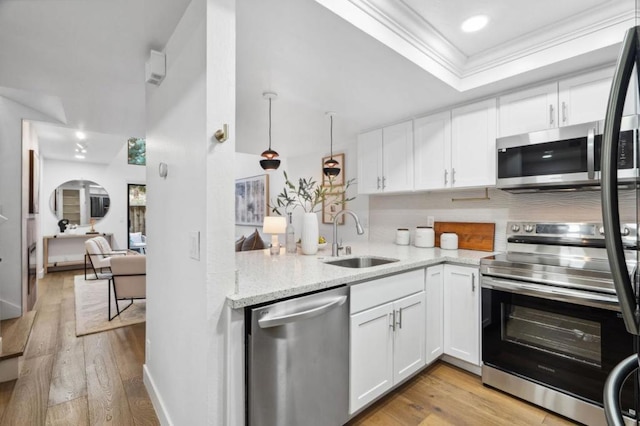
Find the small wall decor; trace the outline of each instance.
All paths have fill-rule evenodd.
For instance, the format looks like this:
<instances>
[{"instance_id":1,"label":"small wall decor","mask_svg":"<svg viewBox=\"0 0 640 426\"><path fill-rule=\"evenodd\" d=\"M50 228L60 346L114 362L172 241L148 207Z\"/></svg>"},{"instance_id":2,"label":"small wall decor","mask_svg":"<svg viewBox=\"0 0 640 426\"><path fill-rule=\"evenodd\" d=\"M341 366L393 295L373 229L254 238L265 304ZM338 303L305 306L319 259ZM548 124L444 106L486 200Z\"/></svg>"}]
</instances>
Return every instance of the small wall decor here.
<instances>
[{"instance_id":1,"label":"small wall decor","mask_svg":"<svg viewBox=\"0 0 640 426\"><path fill-rule=\"evenodd\" d=\"M33 150L29 150L29 199L28 214L39 214L39 157L37 153Z\"/></svg>"},{"instance_id":2,"label":"small wall decor","mask_svg":"<svg viewBox=\"0 0 640 426\"><path fill-rule=\"evenodd\" d=\"M338 193L327 193L323 199L322 222L324 224L333 224L334 215L344 209L345 199L345 192L340 192ZM339 219L337 224L342 225L345 223L345 215L342 215Z\"/></svg>"},{"instance_id":3,"label":"small wall decor","mask_svg":"<svg viewBox=\"0 0 640 426\"><path fill-rule=\"evenodd\" d=\"M133 137L128 139L127 143L128 149L128 164L135 165L146 165L146 140L143 138L137 138Z\"/></svg>"},{"instance_id":4,"label":"small wall decor","mask_svg":"<svg viewBox=\"0 0 640 426\"><path fill-rule=\"evenodd\" d=\"M264 217L268 215L269 184L268 175L265 174L246 178L236 179L235 184L235 221L236 225L248 225L263 226Z\"/></svg>"},{"instance_id":5,"label":"small wall decor","mask_svg":"<svg viewBox=\"0 0 640 426\"><path fill-rule=\"evenodd\" d=\"M344 175L345 177L345 154L343 153L341 154L334 154L333 158L338 161L341 166L340 172L335 176L328 176L323 173L322 176L322 186L340 186L345 184ZM322 158L322 162L321 164L324 169L325 166L325 162L331 158L331 156L327 156Z\"/></svg>"}]
</instances>

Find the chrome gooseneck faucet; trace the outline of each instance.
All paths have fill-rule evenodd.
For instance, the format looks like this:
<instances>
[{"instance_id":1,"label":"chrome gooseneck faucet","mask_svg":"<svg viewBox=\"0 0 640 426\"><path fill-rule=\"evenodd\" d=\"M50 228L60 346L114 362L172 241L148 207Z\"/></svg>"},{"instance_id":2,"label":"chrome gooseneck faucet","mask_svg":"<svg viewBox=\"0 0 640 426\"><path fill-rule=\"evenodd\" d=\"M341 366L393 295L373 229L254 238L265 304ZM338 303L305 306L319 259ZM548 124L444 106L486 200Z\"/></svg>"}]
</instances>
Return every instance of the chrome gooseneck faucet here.
<instances>
[{"instance_id":1,"label":"chrome gooseneck faucet","mask_svg":"<svg viewBox=\"0 0 640 426\"><path fill-rule=\"evenodd\" d=\"M353 211L345 209L335 214L333 221L333 233L332 256L339 256L338 249L339 251L338 240L337 222L340 216L347 214L351 215L355 219L358 236L364 234L364 230L361 225L358 217Z\"/></svg>"}]
</instances>

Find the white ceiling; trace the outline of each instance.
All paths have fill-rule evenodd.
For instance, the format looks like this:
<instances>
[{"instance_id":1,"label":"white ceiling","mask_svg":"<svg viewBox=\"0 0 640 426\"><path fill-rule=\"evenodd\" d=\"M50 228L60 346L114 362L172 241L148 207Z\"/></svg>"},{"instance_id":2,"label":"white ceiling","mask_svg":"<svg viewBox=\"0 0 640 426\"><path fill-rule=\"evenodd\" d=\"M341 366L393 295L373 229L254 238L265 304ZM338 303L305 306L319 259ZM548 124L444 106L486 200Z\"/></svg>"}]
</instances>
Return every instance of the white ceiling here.
<instances>
[{"instance_id":1,"label":"white ceiling","mask_svg":"<svg viewBox=\"0 0 640 426\"><path fill-rule=\"evenodd\" d=\"M328 121L324 111L335 110L334 142L338 145L363 130L545 79L614 61L618 49L613 43L595 47L593 52L519 69L517 74L461 92L429 72L405 53L401 55L388 43L384 44L344 20L321 4L330 0L238 0L237 6L237 97L236 138L238 151L258 154L267 147L267 104L261 94L266 90L276 91L280 95L273 105L273 147L284 156L300 155L328 143ZM59 98L64 111L66 126L96 134L97 140L108 134L115 135L122 144L128 137L144 135L144 63L151 48L161 50L190 0L0 0L0 95L9 93L2 88L20 89ZM546 33L558 37L560 29L548 27L559 22L564 25L574 17L601 11L609 5L634 2L630 0L544 0L533 2L506 0L344 0L333 4L366 4L387 8L397 5L389 14L410 29L417 23L435 30L444 55L462 56L468 59L490 51L494 57L501 46L525 39L533 32L537 41ZM459 33L460 20L478 12L487 13L492 20L487 30L470 36ZM53 134L41 128L39 135L41 145L55 142Z\"/></svg>"}]
</instances>

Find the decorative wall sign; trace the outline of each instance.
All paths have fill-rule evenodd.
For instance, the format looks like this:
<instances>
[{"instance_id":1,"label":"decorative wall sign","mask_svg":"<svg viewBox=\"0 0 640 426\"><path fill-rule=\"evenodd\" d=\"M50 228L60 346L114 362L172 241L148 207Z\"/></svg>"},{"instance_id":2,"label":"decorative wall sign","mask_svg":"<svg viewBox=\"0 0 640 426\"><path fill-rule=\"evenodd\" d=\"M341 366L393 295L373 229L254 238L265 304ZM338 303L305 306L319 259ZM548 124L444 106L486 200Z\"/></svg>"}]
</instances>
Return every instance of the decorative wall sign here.
<instances>
[{"instance_id":1,"label":"decorative wall sign","mask_svg":"<svg viewBox=\"0 0 640 426\"><path fill-rule=\"evenodd\" d=\"M341 169L338 175L330 177L327 176L322 173L322 179L323 177L322 186L340 186L345 184L345 178L344 180L345 172L345 153L335 154L334 153L333 158L339 162L339 166ZM329 160L332 157L328 156L322 158L321 167L324 167L325 161Z\"/></svg>"},{"instance_id":2,"label":"decorative wall sign","mask_svg":"<svg viewBox=\"0 0 640 426\"><path fill-rule=\"evenodd\" d=\"M334 215L344 209L345 197L344 191L340 193L327 193L323 201L322 220L323 224L333 224ZM342 225L345 223L345 215L342 215L339 219L337 224Z\"/></svg>"},{"instance_id":3,"label":"decorative wall sign","mask_svg":"<svg viewBox=\"0 0 640 426\"><path fill-rule=\"evenodd\" d=\"M268 175L265 174L241 179L236 179L235 184L235 221L236 225L249 225L262 226L264 219L268 214L269 184Z\"/></svg>"}]
</instances>

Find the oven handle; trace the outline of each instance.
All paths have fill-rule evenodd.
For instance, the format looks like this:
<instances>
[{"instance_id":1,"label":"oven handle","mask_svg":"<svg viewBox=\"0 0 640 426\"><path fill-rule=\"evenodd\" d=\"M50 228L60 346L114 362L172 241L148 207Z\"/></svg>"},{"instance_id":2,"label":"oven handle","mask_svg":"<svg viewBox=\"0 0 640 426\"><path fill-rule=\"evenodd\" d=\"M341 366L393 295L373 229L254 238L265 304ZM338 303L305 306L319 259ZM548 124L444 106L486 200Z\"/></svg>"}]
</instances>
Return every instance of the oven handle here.
<instances>
[{"instance_id":1,"label":"oven handle","mask_svg":"<svg viewBox=\"0 0 640 426\"><path fill-rule=\"evenodd\" d=\"M481 283L482 288L501 290L512 293L525 295L564 302L616 311L620 311L617 297L612 295L608 295L578 291L573 289L528 283L524 283L519 281L505 280L483 275Z\"/></svg>"}]
</instances>

